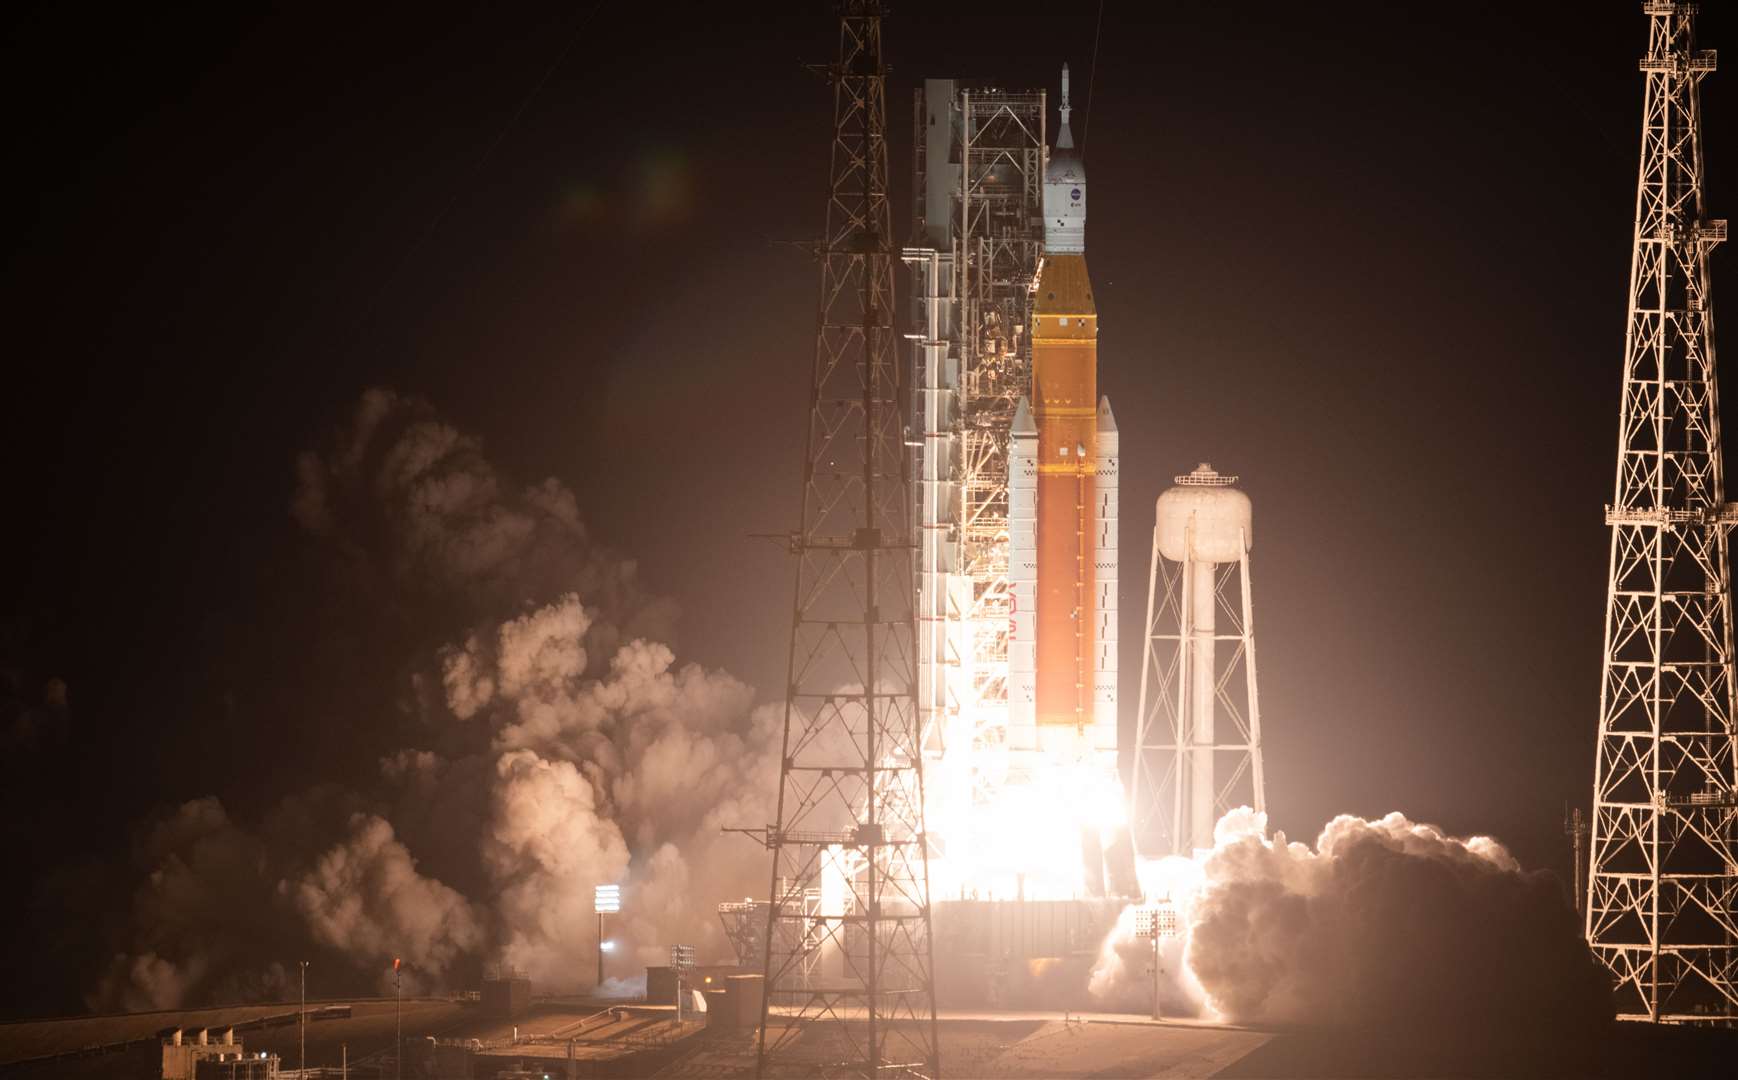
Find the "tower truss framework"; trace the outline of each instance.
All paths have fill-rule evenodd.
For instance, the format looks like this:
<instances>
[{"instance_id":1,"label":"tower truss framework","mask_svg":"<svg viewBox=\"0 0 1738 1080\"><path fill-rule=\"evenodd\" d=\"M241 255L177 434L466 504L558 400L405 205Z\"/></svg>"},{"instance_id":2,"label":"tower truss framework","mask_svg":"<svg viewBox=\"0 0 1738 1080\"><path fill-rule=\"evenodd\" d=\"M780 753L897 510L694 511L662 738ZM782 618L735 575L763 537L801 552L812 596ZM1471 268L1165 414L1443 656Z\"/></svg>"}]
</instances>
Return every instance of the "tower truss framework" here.
<instances>
[{"instance_id":1,"label":"tower truss framework","mask_svg":"<svg viewBox=\"0 0 1738 1080\"><path fill-rule=\"evenodd\" d=\"M1738 508L1724 501L1708 255L1727 227L1705 217L1699 83L1715 67L1715 54L1694 45L1695 4L1648 2L1642 6L1650 22L1648 52L1641 61L1645 90L1614 494L1606 513L1611 543L1585 927L1588 943L1612 974L1620 1017L1665 1022L1738 1022L1738 779L1735 774L1733 647L1728 539Z\"/></svg>"},{"instance_id":2,"label":"tower truss framework","mask_svg":"<svg viewBox=\"0 0 1738 1080\"><path fill-rule=\"evenodd\" d=\"M765 990L757 1056L757 1074L843 1076L938 1075L921 749L914 686L911 543L900 365L892 326L893 284L881 12L878 0L843 0L840 8L838 58L827 70L835 104L824 234L816 250L821 272L818 327L810 396L801 526L789 539L797 563L777 819L765 836L773 857L765 938Z\"/></svg>"},{"instance_id":3,"label":"tower truss framework","mask_svg":"<svg viewBox=\"0 0 1738 1080\"><path fill-rule=\"evenodd\" d=\"M914 236L903 256L912 273L914 438L918 537L918 693L932 804L959 825L1007 779L1010 643L1014 606L1010 577L1009 435L1018 399L1031 388L1031 293L1042 253L1042 188L1046 149L1046 93L961 85L950 79L929 79L914 94ZM949 840L945 832L934 837L935 850L945 857Z\"/></svg>"}]
</instances>

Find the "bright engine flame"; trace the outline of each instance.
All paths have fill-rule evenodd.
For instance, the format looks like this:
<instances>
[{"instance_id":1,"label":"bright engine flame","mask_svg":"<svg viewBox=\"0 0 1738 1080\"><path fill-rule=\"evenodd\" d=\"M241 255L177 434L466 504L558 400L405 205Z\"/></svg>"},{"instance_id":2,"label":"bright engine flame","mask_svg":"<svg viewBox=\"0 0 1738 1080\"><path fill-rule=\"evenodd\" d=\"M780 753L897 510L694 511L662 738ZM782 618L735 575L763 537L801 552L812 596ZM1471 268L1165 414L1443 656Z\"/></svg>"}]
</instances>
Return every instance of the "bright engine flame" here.
<instances>
[{"instance_id":1,"label":"bright engine flame","mask_svg":"<svg viewBox=\"0 0 1738 1080\"><path fill-rule=\"evenodd\" d=\"M1053 900L1094 895L1087 879L1087 840L1096 841L1099 851L1112 843L1127 823L1125 799L1113 754L1086 752L1007 752L995 782L986 782L982 773L938 768L926 812L928 829L941 838L941 850L930 859L931 887L939 898Z\"/></svg>"}]
</instances>

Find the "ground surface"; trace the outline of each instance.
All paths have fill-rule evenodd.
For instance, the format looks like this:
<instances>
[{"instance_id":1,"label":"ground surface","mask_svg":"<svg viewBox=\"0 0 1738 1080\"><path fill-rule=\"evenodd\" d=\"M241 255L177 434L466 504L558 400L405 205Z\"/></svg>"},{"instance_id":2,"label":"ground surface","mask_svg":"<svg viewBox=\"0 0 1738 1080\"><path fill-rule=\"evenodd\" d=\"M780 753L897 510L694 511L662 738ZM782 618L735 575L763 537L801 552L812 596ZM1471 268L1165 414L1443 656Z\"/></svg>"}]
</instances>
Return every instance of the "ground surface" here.
<instances>
[{"instance_id":1,"label":"ground surface","mask_svg":"<svg viewBox=\"0 0 1738 1080\"><path fill-rule=\"evenodd\" d=\"M1519 1017L1511 1028L1437 1033L1266 1031L1188 1021L1159 1022L1113 1014L949 1011L940 1021L943 1072L950 1080L1139 1077L1265 1080L1269 1078L1450 1077L1608 1077L1689 1079L1738 1076L1738 1032L1618 1025L1606 1030L1541 1034ZM9 1073L5 1063L60 1050L151 1036L167 1026L216 1027L286 1011L283 1004L212 1010L0 1024L0 1073ZM608 1003L587 1001L541 1002L517 1021L490 1020L474 1005L418 1000L403 1003L406 1046L426 1037L500 1039L512 1034L565 1036ZM352 1002L352 1018L311 1022L306 1032L309 1065L337 1064L343 1046L353 1065L391 1050L394 1029L392 1001ZM754 1032L702 1036L655 1075L665 1080L732 1080L753 1075ZM277 1053L292 1067L297 1057L297 1030L294 1023L240 1034L247 1048ZM26 1075L117 1076L101 1059L70 1059L49 1070L33 1070Z\"/></svg>"},{"instance_id":2,"label":"ground surface","mask_svg":"<svg viewBox=\"0 0 1738 1080\"><path fill-rule=\"evenodd\" d=\"M952 1078L1118 1078L1123 1077L1206 1078L1267 1042L1268 1034L1224 1026L1185 1022L1156 1024L1136 1017L1025 1012L1003 1014L948 1012L939 1023L943 1075ZM705 1042L658 1073L659 1080L722 1080L753 1075L755 1043L752 1033L741 1033ZM821 1052L799 1047L792 1052L799 1062L814 1057L818 1067Z\"/></svg>"},{"instance_id":3,"label":"ground surface","mask_svg":"<svg viewBox=\"0 0 1738 1080\"><path fill-rule=\"evenodd\" d=\"M1184 1020L1160 1022L1112 1014L976 1013L944 1012L940 1027L943 1074L951 1080L1001 1080L1150 1077L1171 1079L1216 1077L1232 1080L1338 1080L1342 1078L1514 1078L1520 1080L1599 1078L1689 1080L1738 1078L1738 1032L1623 1024L1589 1031L1542 1032L1519 1016L1508 1028L1400 1032L1392 1029L1351 1031L1264 1031ZM751 1032L703 1043L656 1075L662 1080L730 1080L753 1075L755 1043Z\"/></svg>"},{"instance_id":4,"label":"ground surface","mask_svg":"<svg viewBox=\"0 0 1738 1080\"><path fill-rule=\"evenodd\" d=\"M1269 1035L1246 1030L1195 1024L1158 1024L1136 1021L1052 1020L1040 1023L1026 1036L987 1053L976 1053L967 1040L949 1037L988 1023L984 1021L948 1021L942 1038L944 1057L950 1075L1020 1078L1129 1077L1210 1078L1268 1041Z\"/></svg>"},{"instance_id":5,"label":"ground surface","mask_svg":"<svg viewBox=\"0 0 1738 1080\"><path fill-rule=\"evenodd\" d=\"M153 1038L159 1030L171 1027L219 1029L259 1018L296 1012L296 1002L268 1005L0 1023L0 1064L93 1046ZM308 1058L313 1065L328 1048L336 1064L341 1043L351 1044L353 1054L391 1047L394 1027L394 1003L390 999L353 1002L308 1002L310 1010L330 1004L351 1004L352 1018L314 1021L307 1025ZM402 1002L405 1038L434 1034L456 1022L462 1014L462 1007L446 1001L413 999ZM237 1033L246 1048L278 1053L293 1065L297 1054L297 1026L292 1018L287 1024Z\"/></svg>"},{"instance_id":6,"label":"ground surface","mask_svg":"<svg viewBox=\"0 0 1738 1080\"><path fill-rule=\"evenodd\" d=\"M1546 1032L1519 1017L1507 1028L1476 1028L1430 1033L1377 1030L1329 1032L1303 1031L1280 1033L1216 1075L1231 1080L1263 1080L1280 1077L1320 1080L1339 1078L1438 1077L1588 1080L1694 1080L1738 1077L1738 1032L1685 1027L1620 1024L1593 1030Z\"/></svg>"},{"instance_id":7,"label":"ground surface","mask_svg":"<svg viewBox=\"0 0 1738 1080\"><path fill-rule=\"evenodd\" d=\"M172 1026L220 1028L262 1017L296 1012L295 1002L286 1004L21 1022L0 1024L0 1070L8 1063L105 1044L153 1038L158 1031ZM540 1003L527 1015L515 1021L487 1018L478 1005L421 999L402 1002L402 1031L409 1061L412 1046L431 1037L491 1040L509 1038L516 1025L523 1034L556 1034L607 1007L605 1003L582 1001ZM329 1004L351 1004L352 1017L309 1021L306 1030L306 1058L309 1066L338 1065L345 1054L353 1065L388 1054L395 1042L395 1003L388 999L347 1002L309 1002L310 1010ZM293 1018L286 1024L237 1032L237 1040L250 1052L263 1051L278 1054L287 1068L299 1063L298 1027Z\"/></svg>"}]
</instances>

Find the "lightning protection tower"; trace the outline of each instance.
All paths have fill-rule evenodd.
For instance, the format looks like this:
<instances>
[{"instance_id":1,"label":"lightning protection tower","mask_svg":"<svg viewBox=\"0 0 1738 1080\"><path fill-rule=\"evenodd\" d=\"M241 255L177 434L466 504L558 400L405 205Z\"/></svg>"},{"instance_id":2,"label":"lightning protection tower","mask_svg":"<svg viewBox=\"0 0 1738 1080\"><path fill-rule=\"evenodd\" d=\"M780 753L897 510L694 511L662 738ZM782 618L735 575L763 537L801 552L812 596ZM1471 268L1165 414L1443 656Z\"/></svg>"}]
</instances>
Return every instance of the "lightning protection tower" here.
<instances>
[{"instance_id":1,"label":"lightning protection tower","mask_svg":"<svg viewBox=\"0 0 1738 1080\"><path fill-rule=\"evenodd\" d=\"M759 1075L847 1076L938 1075L921 751L913 676L911 539L900 367L893 328L893 281L881 13L879 0L845 0L840 5L838 57L827 70L835 104L825 231L816 253L821 266L819 320L809 405L801 529L789 539L797 564L777 822L766 831L773 857L765 942L765 990L757 1058Z\"/></svg>"},{"instance_id":2,"label":"lightning protection tower","mask_svg":"<svg viewBox=\"0 0 1738 1080\"><path fill-rule=\"evenodd\" d=\"M1221 476L1205 462L1160 496L1156 507L1133 783L1134 834L1138 850L1148 858L1212 847L1214 827L1220 815L1242 804L1264 812L1265 798L1249 565L1253 510L1248 496L1234 487L1238 477Z\"/></svg>"},{"instance_id":3,"label":"lightning protection tower","mask_svg":"<svg viewBox=\"0 0 1738 1080\"><path fill-rule=\"evenodd\" d=\"M1727 535L1738 509L1724 501L1707 255L1726 234L1726 223L1705 217L1698 83L1715 68L1715 53L1694 47L1695 4L1649 1L1650 42L1641 64L1645 88L1614 496L1606 511L1611 543L1585 929L1589 944L1613 975L1620 1017L1657 1022L1738 1022L1738 802L1735 798L1732 627Z\"/></svg>"}]
</instances>

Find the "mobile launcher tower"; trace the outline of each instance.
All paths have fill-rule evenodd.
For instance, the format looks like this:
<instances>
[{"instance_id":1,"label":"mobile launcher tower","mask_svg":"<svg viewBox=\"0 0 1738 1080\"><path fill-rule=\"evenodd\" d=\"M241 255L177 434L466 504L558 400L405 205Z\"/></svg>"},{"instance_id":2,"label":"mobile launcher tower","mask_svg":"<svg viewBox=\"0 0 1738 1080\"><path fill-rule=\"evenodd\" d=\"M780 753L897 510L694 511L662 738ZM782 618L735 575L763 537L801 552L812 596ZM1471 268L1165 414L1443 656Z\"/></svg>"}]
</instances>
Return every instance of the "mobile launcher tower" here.
<instances>
[{"instance_id":1,"label":"mobile launcher tower","mask_svg":"<svg viewBox=\"0 0 1738 1080\"><path fill-rule=\"evenodd\" d=\"M917 551L917 681L936 919L937 967L1008 1001L998 990L1046 969L1090 958L1115 911L1107 897L1134 891L1126 840L1126 809L1117 764L1117 433L1108 402L1097 395L1097 317L1085 255L1085 171L1071 133L1067 68L1055 149L1048 148L1046 92L975 87L949 79L926 79L915 100L914 241L902 254L912 273L912 447Z\"/></svg>"}]
</instances>

